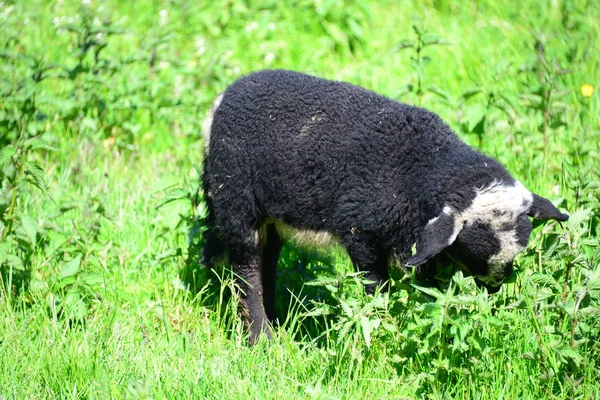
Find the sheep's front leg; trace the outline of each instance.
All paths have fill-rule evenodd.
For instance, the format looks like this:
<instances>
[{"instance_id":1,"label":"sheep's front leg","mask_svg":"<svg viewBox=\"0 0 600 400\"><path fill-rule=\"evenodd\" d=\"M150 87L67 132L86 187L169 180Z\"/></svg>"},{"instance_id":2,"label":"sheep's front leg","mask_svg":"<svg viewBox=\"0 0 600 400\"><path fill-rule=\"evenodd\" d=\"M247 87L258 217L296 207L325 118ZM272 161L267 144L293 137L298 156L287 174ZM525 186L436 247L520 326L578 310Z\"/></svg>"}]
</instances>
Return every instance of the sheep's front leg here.
<instances>
[{"instance_id":1,"label":"sheep's front leg","mask_svg":"<svg viewBox=\"0 0 600 400\"><path fill-rule=\"evenodd\" d=\"M375 283L365 285L365 288L368 294L373 294L378 286L382 291L386 291L389 278L388 266L389 254L389 250L381 249L377 244L356 235L351 236L342 240L356 268L360 271L366 271L365 278Z\"/></svg>"},{"instance_id":2,"label":"sheep's front leg","mask_svg":"<svg viewBox=\"0 0 600 400\"><path fill-rule=\"evenodd\" d=\"M261 250L258 245L251 248L238 248L230 252L234 272L237 277L237 283L240 290L240 304L241 312L244 322L248 329L250 334L249 341L250 345L254 345L261 334L265 334L267 338L271 339L271 332L263 301L264 295L262 279Z\"/></svg>"}]
</instances>

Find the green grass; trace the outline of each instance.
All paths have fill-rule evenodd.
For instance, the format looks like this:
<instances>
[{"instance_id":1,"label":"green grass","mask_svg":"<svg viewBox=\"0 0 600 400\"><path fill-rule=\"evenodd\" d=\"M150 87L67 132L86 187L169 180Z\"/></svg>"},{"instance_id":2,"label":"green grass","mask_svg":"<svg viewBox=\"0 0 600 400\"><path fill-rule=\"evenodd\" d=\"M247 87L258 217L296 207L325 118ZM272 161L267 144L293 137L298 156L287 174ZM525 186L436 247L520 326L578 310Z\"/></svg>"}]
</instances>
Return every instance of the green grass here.
<instances>
[{"instance_id":1,"label":"green grass","mask_svg":"<svg viewBox=\"0 0 600 400\"><path fill-rule=\"evenodd\" d=\"M136 1L24 1L0 1L0 398L297 398L332 399L379 398L600 398L600 179L599 24L600 6L596 1L396 1L348 2L299 0L288 5L275 1L232 0L216 2L142 0ZM542 225L533 232L528 249L517 258L517 278L492 297L476 288L472 279L440 272L448 280L442 292L418 287L397 267L391 294L365 295L344 251L335 248L317 252L285 246L278 279L280 325L272 342L249 348L227 268L213 272L194 267L204 210L197 177L203 154L202 120L214 97L238 76L262 68L286 68L358 84L404 102L418 104L440 114L466 142L497 158L532 191L552 199L572 216L568 223ZM586 83L597 90L589 96L584 95Z\"/></svg>"}]
</instances>

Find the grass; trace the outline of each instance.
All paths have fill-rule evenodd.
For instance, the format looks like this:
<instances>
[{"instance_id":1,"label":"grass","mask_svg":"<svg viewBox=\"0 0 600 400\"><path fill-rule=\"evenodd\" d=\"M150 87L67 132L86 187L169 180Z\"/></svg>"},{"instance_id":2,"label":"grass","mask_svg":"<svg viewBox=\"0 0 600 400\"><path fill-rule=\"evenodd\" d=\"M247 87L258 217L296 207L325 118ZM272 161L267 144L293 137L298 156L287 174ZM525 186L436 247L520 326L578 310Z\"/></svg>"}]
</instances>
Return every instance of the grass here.
<instances>
[{"instance_id":1,"label":"grass","mask_svg":"<svg viewBox=\"0 0 600 400\"><path fill-rule=\"evenodd\" d=\"M569 0L550 2L445 1L363 2L307 1L288 2L227 0L222 2L30 0L0 4L0 398L288 398L339 399L364 398L600 398L600 378L600 238L600 122L597 2ZM197 174L203 151L201 122L214 97L239 75L263 68L287 68L354 83L439 113L465 141L499 160L531 190L552 199L572 216L568 223L538 226L526 251L517 258L517 278L492 297L476 288L471 278L440 272L447 281L442 291L411 285L411 277L395 267L392 293L366 296L344 252L335 248L316 252L285 246L278 277L280 325L272 342L250 347L238 313L229 270L207 271L195 265L204 212Z\"/></svg>"}]
</instances>

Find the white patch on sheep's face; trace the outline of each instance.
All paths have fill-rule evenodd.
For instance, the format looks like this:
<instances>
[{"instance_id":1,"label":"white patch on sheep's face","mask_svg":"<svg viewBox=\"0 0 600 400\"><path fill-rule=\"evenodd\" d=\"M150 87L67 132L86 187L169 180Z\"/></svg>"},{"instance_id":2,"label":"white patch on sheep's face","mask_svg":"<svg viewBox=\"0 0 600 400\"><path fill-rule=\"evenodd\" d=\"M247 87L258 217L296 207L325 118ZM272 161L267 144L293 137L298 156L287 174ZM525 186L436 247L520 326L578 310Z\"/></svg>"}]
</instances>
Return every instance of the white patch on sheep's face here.
<instances>
[{"instance_id":1,"label":"white patch on sheep's face","mask_svg":"<svg viewBox=\"0 0 600 400\"><path fill-rule=\"evenodd\" d=\"M490 286L497 287L501 285L511 267L514 257L525 248L531 228L531 221L526 217L533 201L533 195L517 180L514 185L509 186L496 182L485 188L478 190L472 204L465 210L456 215L455 226L459 241L472 260L480 260L486 263L486 267L472 268L467 265L477 277L481 281Z\"/></svg>"},{"instance_id":2,"label":"white patch on sheep's face","mask_svg":"<svg viewBox=\"0 0 600 400\"><path fill-rule=\"evenodd\" d=\"M219 94L213 103L205 118L203 122L203 133L204 137L205 157L208 153L212 126L214 115L221 103L223 98L223 94Z\"/></svg>"}]
</instances>

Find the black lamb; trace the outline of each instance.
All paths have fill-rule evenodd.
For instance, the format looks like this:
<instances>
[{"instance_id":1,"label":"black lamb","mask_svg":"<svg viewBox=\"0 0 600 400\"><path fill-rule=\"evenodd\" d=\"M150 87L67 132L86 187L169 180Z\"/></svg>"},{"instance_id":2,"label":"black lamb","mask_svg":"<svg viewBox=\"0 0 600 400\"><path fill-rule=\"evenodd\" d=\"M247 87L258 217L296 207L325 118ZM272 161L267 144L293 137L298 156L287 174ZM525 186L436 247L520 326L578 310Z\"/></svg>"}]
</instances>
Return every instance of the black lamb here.
<instances>
[{"instance_id":1,"label":"black lamb","mask_svg":"<svg viewBox=\"0 0 600 400\"><path fill-rule=\"evenodd\" d=\"M203 186L206 195L209 227L205 234L204 263L209 264L225 253L238 278L243 318L250 331L250 342L254 343L261 332L270 337L269 321L274 319L276 267L282 244L281 235L291 232L299 238L335 239L345 248L358 270L366 272L366 278L383 286L388 279L388 262L394 254L405 267L417 267L421 274L427 275L427 268L437 257L455 261L491 292L496 291L511 272L513 259L527 244L533 226L528 217L566 221L568 216L560 212L547 200L529 191L496 161L471 149L435 114L424 109L400 103L351 84L326 80L299 73L281 70L266 70L237 79L216 101L206 120ZM374 284L366 288L372 293Z\"/></svg>"}]
</instances>

